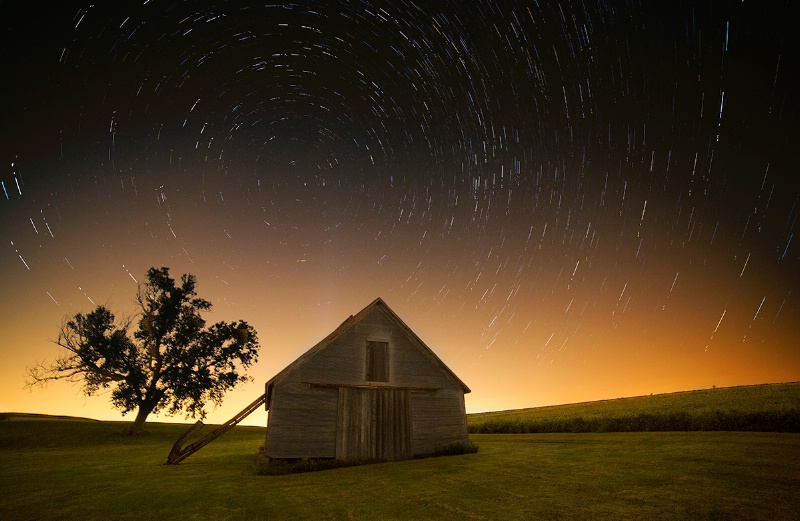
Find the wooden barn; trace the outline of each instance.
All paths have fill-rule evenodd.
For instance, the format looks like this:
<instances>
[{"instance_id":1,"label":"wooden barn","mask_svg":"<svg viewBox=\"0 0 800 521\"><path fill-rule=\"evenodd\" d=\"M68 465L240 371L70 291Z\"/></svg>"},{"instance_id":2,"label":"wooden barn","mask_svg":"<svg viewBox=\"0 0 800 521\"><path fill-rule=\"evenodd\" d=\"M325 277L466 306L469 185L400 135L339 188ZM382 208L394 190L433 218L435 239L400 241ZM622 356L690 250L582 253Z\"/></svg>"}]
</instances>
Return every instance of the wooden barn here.
<instances>
[{"instance_id":1,"label":"wooden barn","mask_svg":"<svg viewBox=\"0 0 800 521\"><path fill-rule=\"evenodd\" d=\"M434 353L379 297L357 314L350 317L334 331L267 382L265 395L268 418L265 450L267 457L279 459L314 458L334 458L342 460L365 458L399 460L436 452L450 446L467 442L467 429L464 396L470 390Z\"/></svg>"}]
</instances>

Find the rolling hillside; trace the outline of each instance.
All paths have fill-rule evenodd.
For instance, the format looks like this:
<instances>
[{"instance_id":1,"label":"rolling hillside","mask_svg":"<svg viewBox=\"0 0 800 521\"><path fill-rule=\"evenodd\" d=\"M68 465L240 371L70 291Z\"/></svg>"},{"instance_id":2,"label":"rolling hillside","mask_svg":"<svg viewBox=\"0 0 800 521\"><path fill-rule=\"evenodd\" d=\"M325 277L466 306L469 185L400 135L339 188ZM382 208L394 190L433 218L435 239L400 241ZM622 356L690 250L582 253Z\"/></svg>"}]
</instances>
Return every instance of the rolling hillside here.
<instances>
[{"instance_id":1,"label":"rolling hillside","mask_svg":"<svg viewBox=\"0 0 800 521\"><path fill-rule=\"evenodd\" d=\"M755 385L683 392L534 408L471 414L467 416L470 433L600 432L669 431L751 431L800 432L800 382L792 383Z\"/></svg>"}]
</instances>

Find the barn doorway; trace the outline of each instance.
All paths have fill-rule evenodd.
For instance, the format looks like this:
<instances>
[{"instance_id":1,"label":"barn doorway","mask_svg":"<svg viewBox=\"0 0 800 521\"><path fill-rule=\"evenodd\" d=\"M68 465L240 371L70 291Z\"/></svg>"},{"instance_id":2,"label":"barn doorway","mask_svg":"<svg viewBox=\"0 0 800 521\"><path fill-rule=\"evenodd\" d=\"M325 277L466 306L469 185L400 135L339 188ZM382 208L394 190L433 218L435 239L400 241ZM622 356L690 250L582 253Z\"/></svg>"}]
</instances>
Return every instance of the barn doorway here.
<instances>
[{"instance_id":1,"label":"barn doorway","mask_svg":"<svg viewBox=\"0 0 800 521\"><path fill-rule=\"evenodd\" d=\"M336 459L348 460L364 458L393 460L406 459L412 456L411 404L409 390L395 389L374 389L347 387L340 387L339 391L336 448Z\"/></svg>"}]
</instances>

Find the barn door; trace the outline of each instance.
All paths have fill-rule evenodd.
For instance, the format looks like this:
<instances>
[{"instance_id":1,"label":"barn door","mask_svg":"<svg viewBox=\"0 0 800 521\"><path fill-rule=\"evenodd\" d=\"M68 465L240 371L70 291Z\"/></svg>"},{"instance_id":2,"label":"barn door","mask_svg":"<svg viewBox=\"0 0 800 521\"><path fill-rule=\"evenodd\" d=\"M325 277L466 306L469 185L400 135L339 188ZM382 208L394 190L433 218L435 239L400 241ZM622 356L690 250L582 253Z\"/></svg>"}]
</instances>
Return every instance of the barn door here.
<instances>
[{"instance_id":1,"label":"barn door","mask_svg":"<svg viewBox=\"0 0 800 521\"><path fill-rule=\"evenodd\" d=\"M392 460L411 458L411 415L409 390L348 388L342 387L339 391L336 455L337 459L374 458Z\"/></svg>"}]
</instances>

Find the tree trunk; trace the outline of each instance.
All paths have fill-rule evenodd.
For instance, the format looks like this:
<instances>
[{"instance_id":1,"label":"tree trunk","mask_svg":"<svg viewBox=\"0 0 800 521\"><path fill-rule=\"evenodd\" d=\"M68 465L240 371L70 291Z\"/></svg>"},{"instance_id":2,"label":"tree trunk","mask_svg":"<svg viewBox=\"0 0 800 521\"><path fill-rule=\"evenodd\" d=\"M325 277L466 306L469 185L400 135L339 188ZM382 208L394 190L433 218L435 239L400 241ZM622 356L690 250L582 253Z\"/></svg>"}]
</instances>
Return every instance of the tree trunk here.
<instances>
[{"instance_id":1,"label":"tree trunk","mask_svg":"<svg viewBox=\"0 0 800 521\"><path fill-rule=\"evenodd\" d=\"M128 434L133 436L142 434L145 422L153 407L146 404L142 404L139 408L135 419L128 432Z\"/></svg>"},{"instance_id":2,"label":"tree trunk","mask_svg":"<svg viewBox=\"0 0 800 521\"><path fill-rule=\"evenodd\" d=\"M156 385L161 375L158 367L151 376L149 385L148 385L143 398L139 403L137 415L128 433L133 436L142 434L144 425L147 417L155 408L164 395L164 392L157 390ZM161 360L156 364L160 369Z\"/></svg>"}]
</instances>

